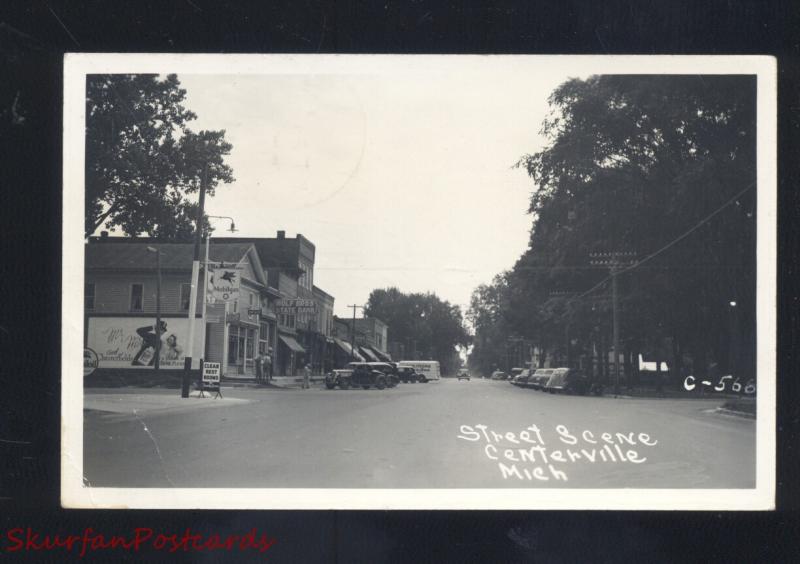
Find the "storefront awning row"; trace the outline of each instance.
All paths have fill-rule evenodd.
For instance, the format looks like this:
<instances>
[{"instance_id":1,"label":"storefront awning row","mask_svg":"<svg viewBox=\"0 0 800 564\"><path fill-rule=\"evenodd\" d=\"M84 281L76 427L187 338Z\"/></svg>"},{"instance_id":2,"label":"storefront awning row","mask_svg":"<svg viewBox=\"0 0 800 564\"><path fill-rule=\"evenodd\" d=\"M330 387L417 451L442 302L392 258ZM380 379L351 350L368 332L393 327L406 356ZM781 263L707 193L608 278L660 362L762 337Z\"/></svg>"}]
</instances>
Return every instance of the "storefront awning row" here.
<instances>
[{"instance_id":1,"label":"storefront awning row","mask_svg":"<svg viewBox=\"0 0 800 564\"><path fill-rule=\"evenodd\" d=\"M292 351L298 353L306 353L305 349L292 337L289 336L279 335L280 340Z\"/></svg>"},{"instance_id":2,"label":"storefront awning row","mask_svg":"<svg viewBox=\"0 0 800 564\"><path fill-rule=\"evenodd\" d=\"M363 354L361 355L365 357L371 362L380 362L380 359L372 351L369 347L361 346L363 347L359 347L359 351Z\"/></svg>"},{"instance_id":3,"label":"storefront awning row","mask_svg":"<svg viewBox=\"0 0 800 564\"><path fill-rule=\"evenodd\" d=\"M361 362L365 362L367 360L359 353L357 349L353 355L352 349L349 343L335 338L334 341L339 348L347 355L353 357L355 361Z\"/></svg>"},{"instance_id":4,"label":"storefront awning row","mask_svg":"<svg viewBox=\"0 0 800 564\"><path fill-rule=\"evenodd\" d=\"M392 360L391 356L385 353L374 347L370 346L369 349L377 356L380 361L385 362L392 362Z\"/></svg>"}]
</instances>

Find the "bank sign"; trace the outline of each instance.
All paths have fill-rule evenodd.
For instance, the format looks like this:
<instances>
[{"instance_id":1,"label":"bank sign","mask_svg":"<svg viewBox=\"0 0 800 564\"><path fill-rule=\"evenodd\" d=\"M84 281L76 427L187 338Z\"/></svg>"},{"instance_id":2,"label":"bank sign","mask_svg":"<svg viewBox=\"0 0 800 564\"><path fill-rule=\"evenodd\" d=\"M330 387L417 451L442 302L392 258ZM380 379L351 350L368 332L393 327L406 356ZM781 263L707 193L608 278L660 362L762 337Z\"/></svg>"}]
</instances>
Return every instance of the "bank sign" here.
<instances>
[{"instance_id":1,"label":"bank sign","mask_svg":"<svg viewBox=\"0 0 800 564\"><path fill-rule=\"evenodd\" d=\"M275 302L275 309L276 313L290 314L305 313L316 313L316 302L312 299L280 299Z\"/></svg>"},{"instance_id":2,"label":"bank sign","mask_svg":"<svg viewBox=\"0 0 800 564\"><path fill-rule=\"evenodd\" d=\"M155 319L146 317L92 317L88 319L87 346L97 354L98 368L117 368L154 369L158 336ZM161 369L182 369L184 364L184 355L188 342L188 318L167 318L162 319L160 365ZM202 331L197 330L195 337L195 351L199 350L202 342ZM198 367L195 359L194 368Z\"/></svg>"}]
</instances>

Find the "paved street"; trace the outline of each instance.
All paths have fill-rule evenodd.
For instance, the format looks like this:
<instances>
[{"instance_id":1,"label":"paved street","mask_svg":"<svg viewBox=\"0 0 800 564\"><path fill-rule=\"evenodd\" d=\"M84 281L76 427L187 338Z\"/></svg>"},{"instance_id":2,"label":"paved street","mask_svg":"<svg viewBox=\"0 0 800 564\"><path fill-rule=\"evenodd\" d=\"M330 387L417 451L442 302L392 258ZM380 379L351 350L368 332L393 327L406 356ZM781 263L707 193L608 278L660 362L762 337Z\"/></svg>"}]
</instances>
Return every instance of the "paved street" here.
<instances>
[{"instance_id":1,"label":"paved street","mask_svg":"<svg viewBox=\"0 0 800 564\"><path fill-rule=\"evenodd\" d=\"M87 390L85 425L85 478L91 486L144 487L364 487L368 488L527 487L748 488L755 483L755 421L711 413L722 401L695 400L623 399L563 396L517 388L503 381L472 380L468 382L449 380L426 384L403 384L389 390L262 389L224 388L225 400L179 399L174 390Z\"/></svg>"}]
</instances>

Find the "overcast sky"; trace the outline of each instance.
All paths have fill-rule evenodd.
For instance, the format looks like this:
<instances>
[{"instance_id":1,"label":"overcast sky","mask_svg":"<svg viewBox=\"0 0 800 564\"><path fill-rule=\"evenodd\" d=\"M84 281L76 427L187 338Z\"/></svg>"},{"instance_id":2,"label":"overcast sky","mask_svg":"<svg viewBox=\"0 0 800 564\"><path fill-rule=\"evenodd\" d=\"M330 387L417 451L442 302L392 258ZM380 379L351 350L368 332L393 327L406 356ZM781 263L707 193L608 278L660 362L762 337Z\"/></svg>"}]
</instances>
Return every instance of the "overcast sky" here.
<instances>
[{"instance_id":1,"label":"overcast sky","mask_svg":"<svg viewBox=\"0 0 800 564\"><path fill-rule=\"evenodd\" d=\"M228 159L236 179L207 201L207 214L233 216L240 231L237 236L274 237L277 230L285 230L289 238L300 232L316 245L315 284L334 296L337 315L353 315L347 304L365 304L371 289L395 286L405 292L432 292L466 310L472 290L513 264L527 246L531 218L526 212L534 185L523 169L512 168L518 158L541 148L540 125L548 110L547 97L567 76L550 65L541 71L490 76L477 72L448 73L446 67L426 73L347 75L178 75L187 93L186 106L198 114L192 129L224 129L233 149ZM217 235L224 236L225 223L217 221Z\"/></svg>"}]
</instances>

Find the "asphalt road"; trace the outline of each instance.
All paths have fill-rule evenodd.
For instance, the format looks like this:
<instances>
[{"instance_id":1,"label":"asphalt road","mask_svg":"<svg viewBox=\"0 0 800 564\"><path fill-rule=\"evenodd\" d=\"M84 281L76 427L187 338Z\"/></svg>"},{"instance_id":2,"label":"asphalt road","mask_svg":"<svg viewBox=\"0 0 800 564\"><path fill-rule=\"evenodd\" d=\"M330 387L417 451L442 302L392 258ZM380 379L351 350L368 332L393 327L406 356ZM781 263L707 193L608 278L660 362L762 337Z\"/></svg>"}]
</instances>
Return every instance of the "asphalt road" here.
<instances>
[{"instance_id":1,"label":"asphalt road","mask_svg":"<svg viewBox=\"0 0 800 564\"><path fill-rule=\"evenodd\" d=\"M173 399L178 392L162 390L145 392L98 390L88 392L84 421L84 475L88 485L110 487L240 487L472 488L523 487L747 488L755 486L755 421L711 413L722 401L695 400L627 399L564 396L517 388L505 382L472 379L468 382L451 380L425 384L403 384L389 390L270 390L243 388L225 389L226 400ZM141 407L148 394L154 396L150 409Z\"/></svg>"}]
</instances>

